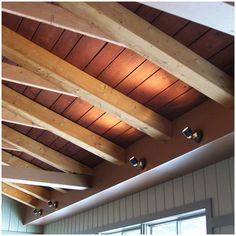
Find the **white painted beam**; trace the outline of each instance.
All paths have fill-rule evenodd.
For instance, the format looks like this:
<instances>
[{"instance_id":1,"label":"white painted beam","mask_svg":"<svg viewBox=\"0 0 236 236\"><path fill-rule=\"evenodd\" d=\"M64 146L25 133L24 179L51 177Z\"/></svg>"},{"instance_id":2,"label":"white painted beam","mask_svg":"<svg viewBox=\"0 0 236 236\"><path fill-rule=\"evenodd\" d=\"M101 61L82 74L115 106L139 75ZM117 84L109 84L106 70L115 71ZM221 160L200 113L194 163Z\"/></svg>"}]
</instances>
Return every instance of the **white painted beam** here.
<instances>
[{"instance_id":1,"label":"white painted beam","mask_svg":"<svg viewBox=\"0 0 236 236\"><path fill-rule=\"evenodd\" d=\"M160 1L156 2L139 2L153 8L175 15L186 19L206 26L223 32L234 36L234 6L228 4L223 2L171 2Z\"/></svg>"},{"instance_id":2,"label":"white painted beam","mask_svg":"<svg viewBox=\"0 0 236 236\"><path fill-rule=\"evenodd\" d=\"M84 190L91 186L91 177L86 175L78 175L52 171L40 170L26 168L22 168L9 166L2 166L2 181L12 183L27 184L32 185L49 187L54 188L61 188L77 190Z\"/></svg>"}]
</instances>

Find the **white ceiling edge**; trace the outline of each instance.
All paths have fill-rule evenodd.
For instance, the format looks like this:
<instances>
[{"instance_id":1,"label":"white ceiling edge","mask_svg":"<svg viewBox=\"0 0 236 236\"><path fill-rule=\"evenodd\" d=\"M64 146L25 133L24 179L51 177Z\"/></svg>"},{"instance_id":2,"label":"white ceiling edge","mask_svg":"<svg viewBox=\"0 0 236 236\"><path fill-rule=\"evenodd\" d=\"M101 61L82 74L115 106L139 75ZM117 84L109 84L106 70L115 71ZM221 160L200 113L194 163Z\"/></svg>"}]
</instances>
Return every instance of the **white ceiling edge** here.
<instances>
[{"instance_id":1,"label":"white ceiling edge","mask_svg":"<svg viewBox=\"0 0 236 236\"><path fill-rule=\"evenodd\" d=\"M78 213L97 206L122 197L127 195L141 190L145 188L150 187L156 184L167 181L171 178L185 174L203 167L201 163L204 159L208 158L211 163L220 159L221 160L232 157L234 154L234 131L220 138L189 152L163 164L132 178L114 186L91 196L85 199L70 205L62 209L56 211L48 215L31 222L29 225L44 225L61 219L67 217L71 216ZM188 170L188 172L184 173L182 171L185 166ZM191 165L191 169L187 167Z\"/></svg>"},{"instance_id":2,"label":"white ceiling edge","mask_svg":"<svg viewBox=\"0 0 236 236\"><path fill-rule=\"evenodd\" d=\"M164 1L152 2L140 1L140 3L159 10L178 16L183 18L203 25L234 36L234 6L228 4L223 2L162 2Z\"/></svg>"}]
</instances>

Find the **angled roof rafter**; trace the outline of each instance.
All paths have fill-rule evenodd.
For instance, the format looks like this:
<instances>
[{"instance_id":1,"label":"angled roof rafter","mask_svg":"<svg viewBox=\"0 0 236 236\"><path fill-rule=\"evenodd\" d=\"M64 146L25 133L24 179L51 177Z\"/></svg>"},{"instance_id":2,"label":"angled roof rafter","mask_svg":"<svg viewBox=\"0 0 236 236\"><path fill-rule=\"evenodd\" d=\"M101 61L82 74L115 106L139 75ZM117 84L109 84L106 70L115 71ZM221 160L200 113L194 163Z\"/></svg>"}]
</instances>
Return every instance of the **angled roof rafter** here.
<instances>
[{"instance_id":1,"label":"angled roof rafter","mask_svg":"<svg viewBox=\"0 0 236 236\"><path fill-rule=\"evenodd\" d=\"M3 125L2 128L2 140L14 146L24 152L50 165L65 172L68 172L82 174L80 173L87 174L92 174L92 170L88 167L58 152L28 137L18 132L13 129Z\"/></svg>"},{"instance_id":2,"label":"angled roof rafter","mask_svg":"<svg viewBox=\"0 0 236 236\"><path fill-rule=\"evenodd\" d=\"M9 59L16 62L23 67L41 76L52 84L54 84L66 92L82 98L91 104L109 113L115 117L125 122L135 128L154 138L161 138L165 140L169 140L171 136L171 122L163 117L123 94L72 65L28 40L16 33L5 27L3 27L3 55Z\"/></svg>"},{"instance_id":3,"label":"angled roof rafter","mask_svg":"<svg viewBox=\"0 0 236 236\"><path fill-rule=\"evenodd\" d=\"M177 41L173 38L164 33L140 17L129 11L129 10L117 3L98 3L94 2L66 3L62 2L58 4L73 13L76 16L88 22L88 28L92 25L106 32L112 38L148 59L195 89L220 104L226 107L232 108L234 103L233 87L233 81L231 77L224 72Z\"/></svg>"},{"instance_id":4,"label":"angled roof rafter","mask_svg":"<svg viewBox=\"0 0 236 236\"><path fill-rule=\"evenodd\" d=\"M11 186L6 183L2 182L2 193L7 196L32 208L37 208L38 203L38 199L37 199L34 197L30 196L30 195L23 192Z\"/></svg>"},{"instance_id":5,"label":"angled roof rafter","mask_svg":"<svg viewBox=\"0 0 236 236\"><path fill-rule=\"evenodd\" d=\"M124 163L125 157L125 150L119 146L104 138L94 133L71 121L56 113L41 105L18 93L4 85L3 86L3 104L2 102L3 107L9 110L15 114L23 117L29 120L33 123L40 126L65 139L97 155L106 160L119 165Z\"/></svg>"}]
</instances>

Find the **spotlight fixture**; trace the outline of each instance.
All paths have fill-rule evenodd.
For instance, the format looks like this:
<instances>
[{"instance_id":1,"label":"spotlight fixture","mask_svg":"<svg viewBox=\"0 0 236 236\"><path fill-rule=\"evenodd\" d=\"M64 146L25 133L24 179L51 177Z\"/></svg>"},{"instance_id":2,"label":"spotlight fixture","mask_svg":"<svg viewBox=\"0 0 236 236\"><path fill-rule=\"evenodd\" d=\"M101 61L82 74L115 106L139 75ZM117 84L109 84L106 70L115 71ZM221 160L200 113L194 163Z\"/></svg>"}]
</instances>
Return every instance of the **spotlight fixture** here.
<instances>
[{"instance_id":1,"label":"spotlight fixture","mask_svg":"<svg viewBox=\"0 0 236 236\"><path fill-rule=\"evenodd\" d=\"M33 208L33 214L37 216L41 216L43 212L42 209L39 209L39 210L35 208L34 210Z\"/></svg>"},{"instance_id":2,"label":"spotlight fixture","mask_svg":"<svg viewBox=\"0 0 236 236\"><path fill-rule=\"evenodd\" d=\"M51 208L55 208L55 210L58 206L58 202L56 201L53 202L50 200L47 202L49 207Z\"/></svg>"},{"instance_id":3,"label":"spotlight fixture","mask_svg":"<svg viewBox=\"0 0 236 236\"><path fill-rule=\"evenodd\" d=\"M140 169L144 169L145 167L146 162L145 159L143 159L137 160L134 156L130 158L129 161L130 162L132 166L137 167Z\"/></svg>"},{"instance_id":4,"label":"spotlight fixture","mask_svg":"<svg viewBox=\"0 0 236 236\"><path fill-rule=\"evenodd\" d=\"M200 143L203 137L203 133L202 130L198 129L197 129L194 131L193 131L188 127L187 127L183 129L182 132L184 136L188 139L193 139L195 142Z\"/></svg>"}]
</instances>

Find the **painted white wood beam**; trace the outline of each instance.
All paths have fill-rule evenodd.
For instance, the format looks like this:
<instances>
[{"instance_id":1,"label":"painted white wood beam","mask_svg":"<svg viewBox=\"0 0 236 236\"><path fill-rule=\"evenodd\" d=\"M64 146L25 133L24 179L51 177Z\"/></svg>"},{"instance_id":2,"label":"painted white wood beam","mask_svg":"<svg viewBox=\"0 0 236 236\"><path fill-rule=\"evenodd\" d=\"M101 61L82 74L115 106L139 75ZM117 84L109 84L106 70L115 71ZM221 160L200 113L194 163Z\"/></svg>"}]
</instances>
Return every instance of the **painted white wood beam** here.
<instances>
[{"instance_id":1,"label":"painted white wood beam","mask_svg":"<svg viewBox=\"0 0 236 236\"><path fill-rule=\"evenodd\" d=\"M34 169L34 170L27 168L23 168L8 166L2 166L2 180L5 182L24 184L49 187L70 189L75 190L84 190L90 187L91 187L91 183L92 179L90 176L85 175L71 174L59 172L42 170L38 170Z\"/></svg>"}]
</instances>

